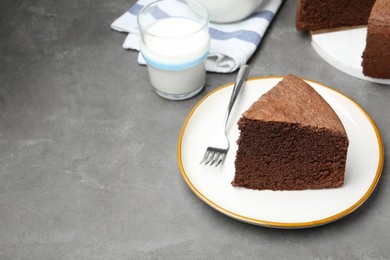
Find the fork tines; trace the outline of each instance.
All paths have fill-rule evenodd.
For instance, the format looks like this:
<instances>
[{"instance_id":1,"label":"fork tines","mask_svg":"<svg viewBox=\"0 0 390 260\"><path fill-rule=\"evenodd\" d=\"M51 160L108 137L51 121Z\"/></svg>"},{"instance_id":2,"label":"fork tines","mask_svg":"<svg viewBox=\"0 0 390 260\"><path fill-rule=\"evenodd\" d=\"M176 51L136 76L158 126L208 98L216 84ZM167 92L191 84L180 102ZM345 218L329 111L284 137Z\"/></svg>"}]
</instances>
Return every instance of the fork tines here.
<instances>
[{"instance_id":1,"label":"fork tines","mask_svg":"<svg viewBox=\"0 0 390 260\"><path fill-rule=\"evenodd\" d=\"M205 153L200 163L201 165L204 161L206 166L208 164L210 163L210 166L216 163L215 166L217 166L224 161L226 154L227 151L219 149L212 149L208 148Z\"/></svg>"}]
</instances>

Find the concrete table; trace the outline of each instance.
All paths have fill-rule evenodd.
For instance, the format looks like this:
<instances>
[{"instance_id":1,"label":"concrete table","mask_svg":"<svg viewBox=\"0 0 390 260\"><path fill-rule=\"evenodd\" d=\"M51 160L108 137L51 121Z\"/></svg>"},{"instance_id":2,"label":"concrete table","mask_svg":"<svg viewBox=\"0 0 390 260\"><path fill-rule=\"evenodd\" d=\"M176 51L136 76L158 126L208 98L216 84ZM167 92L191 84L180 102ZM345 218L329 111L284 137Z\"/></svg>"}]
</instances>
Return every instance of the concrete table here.
<instances>
[{"instance_id":1,"label":"concrete table","mask_svg":"<svg viewBox=\"0 0 390 260\"><path fill-rule=\"evenodd\" d=\"M354 212L341 220L315 228L296 230L285 230L265 228L236 221L216 211L197 198L183 181L177 163L177 143L181 127L187 115L198 101L212 90L235 79L235 73L227 74L208 73L206 89L193 99L178 102L164 100L151 91L148 81L146 67L138 65L136 52L123 50L121 46L126 35L109 29L111 22L131 6L135 1L79 1L15 1L5 0L0 2L0 259L390 259L390 196L387 164L383 170L381 180L368 200ZM385 160L389 159L388 154L390 115L389 111L390 87L364 81L345 74L330 66L317 55L310 44L310 34L295 31L296 1L288 0L283 5L258 50L248 63L252 66L250 77L293 74L320 82L336 89L353 98L372 116L381 132L385 149Z\"/></svg>"}]
</instances>

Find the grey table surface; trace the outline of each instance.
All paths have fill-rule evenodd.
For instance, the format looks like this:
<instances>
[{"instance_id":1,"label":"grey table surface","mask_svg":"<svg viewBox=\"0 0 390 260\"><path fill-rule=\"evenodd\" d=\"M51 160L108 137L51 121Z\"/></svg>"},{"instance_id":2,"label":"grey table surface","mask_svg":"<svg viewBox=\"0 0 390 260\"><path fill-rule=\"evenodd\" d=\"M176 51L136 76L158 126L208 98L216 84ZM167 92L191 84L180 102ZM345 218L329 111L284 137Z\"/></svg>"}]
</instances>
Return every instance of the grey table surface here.
<instances>
[{"instance_id":1,"label":"grey table surface","mask_svg":"<svg viewBox=\"0 0 390 260\"><path fill-rule=\"evenodd\" d=\"M385 163L380 181L369 199L353 213L335 222L319 227L295 230L275 229L247 224L230 218L214 210L194 195L181 176L177 162L177 146L179 134L187 115L198 101L215 88L234 80L235 73L226 74L208 73L205 90L194 98L184 101L170 101L162 99L151 91L145 67L137 64L137 52L121 49L126 35L109 29L111 22L129 8L134 1L92 1L88 0L52 1L45 0L27 1L0 0L0 259L390 259L390 211L389 170ZM385 149L385 162L388 158L390 87L367 82L347 75L324 62L311 47L309 34L296 32L294 25L296 1L286 0L258 49L249 62L252 68L250 77L293 74L323 83L345 93L365 108L375 121L381 133Z\"/></svg>"}]
</instances>

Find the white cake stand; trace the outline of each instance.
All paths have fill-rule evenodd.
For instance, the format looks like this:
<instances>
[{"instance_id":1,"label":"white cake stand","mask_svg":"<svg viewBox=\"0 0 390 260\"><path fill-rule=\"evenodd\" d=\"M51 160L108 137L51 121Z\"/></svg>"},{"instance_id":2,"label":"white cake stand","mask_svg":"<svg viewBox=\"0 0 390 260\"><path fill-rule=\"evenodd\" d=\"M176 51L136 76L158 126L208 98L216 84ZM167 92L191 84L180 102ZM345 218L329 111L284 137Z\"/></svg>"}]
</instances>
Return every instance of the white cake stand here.
<instances>
[{"instance_id":1,"label":"white cake stand","mask_svg":"<svg viewBox=\"0 0 390 260\"><path fill-rule=\"evenodd\" d=\"M362 61L362 55L366 42L367 27L361 28L324 32L312 33L311 44L320 57L339 70L350 75L364 80L382 84L390 85L390 79L381 79L363 76L361 63Z\"/></svg>"}]
</instances>

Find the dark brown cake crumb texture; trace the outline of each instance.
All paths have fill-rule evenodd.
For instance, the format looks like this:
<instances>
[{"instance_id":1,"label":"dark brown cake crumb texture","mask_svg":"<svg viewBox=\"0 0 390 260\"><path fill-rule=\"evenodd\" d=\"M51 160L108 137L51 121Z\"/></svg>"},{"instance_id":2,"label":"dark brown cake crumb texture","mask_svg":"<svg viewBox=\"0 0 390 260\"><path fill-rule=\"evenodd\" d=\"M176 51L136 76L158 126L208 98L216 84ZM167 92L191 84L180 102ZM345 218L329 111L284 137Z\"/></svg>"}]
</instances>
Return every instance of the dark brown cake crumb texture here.
<instances>
[{"instance_id":1,"label":"dark brown cake crumb texture","mask_svg":"<svg viewBox=\"0 0 390 260\"><path fill-rule=\"evenodd\" d=\"M342 186L344 179L345 166L346 158L342 155L347 153L346 148L348 144L347 138L334 133L326 129L320 129L305 127L295 124L271 122L259 122L243 118L239 122L239 129L243 134L238 141L239 149L237 154L236 171L243 173L236 176L232 183L233 186L240 186L253 189L290 190L333 188Z\"/></svg>"}]
</instances>

